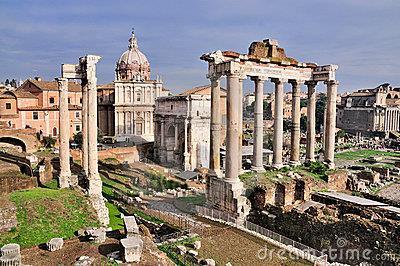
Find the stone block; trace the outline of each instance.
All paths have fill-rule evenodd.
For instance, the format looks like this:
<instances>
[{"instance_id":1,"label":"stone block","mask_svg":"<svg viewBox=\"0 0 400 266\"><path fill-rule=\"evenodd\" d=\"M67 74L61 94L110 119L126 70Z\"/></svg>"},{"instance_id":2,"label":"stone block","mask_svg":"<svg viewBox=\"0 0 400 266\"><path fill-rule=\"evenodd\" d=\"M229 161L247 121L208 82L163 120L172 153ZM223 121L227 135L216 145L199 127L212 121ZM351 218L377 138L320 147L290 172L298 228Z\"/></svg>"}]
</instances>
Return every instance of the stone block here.
<instances>
[{"instance_id":1,"label":"stone block","mask_svg":"<svg viewBox=\"0 0 400 266\"><path fill-rule=\"evenodd\" d=\"M12 243L4 245L0 250L1 250L1 256L12 254L20 254L20 245L18 244Z\"/></svg>"},{"instance_id":2,"label":"stone block","mask_svg":"<svg viewBox=\"0 0 400 266\"><path fill-rule=\"evenodd\" d=\"M123 217L124 223L125 233L127 237L129 237L134 236L139 234L139 228L137 224L136 220L134 216L125 216Z\"/></svg>"},{"instance_id":3,"label":"stone block","mask_svg":"<svg viewBox=\"0 0 400 266\"><path fill-rule=\"evenodd\" d=\"M9 253L11 254L7 254L0 257L0 266L18 266L22 265L21 262L21 255L19 254Z\"/></svg>"},{"instance_id":4,"label":"stone block","mask_svg":"<svg viewBox=\"0 0 400 266\"><path fill-rule=\"evenodd\" d=\"M62 238L52 238L51 240L47 242L47 249L52 252L55 251L59 250L63 247L63 243L64 243Z\"/></svg>"},{"instance_id":5,"label":"stone block","mask_svg":"<svg viewBox=\"0 0 400 266\"><path fill-rule=\"evenodd\" d=\"M96 243L104 243L106 239L106 232L105 228L97 228L99 229L94 229L91 233L91 237L94 241Z\"/></svg>"},{"instance_id":6,"label":"stone block","mask_svg":"<svg viewBox=\"0 0 400 266\"><path fill-rule=\"evenodd\" d=\"M88 256L82 256L80 257L79 257L77 261L74 264L74 266L87 266L91 265L94 261L94 258L92 258Z\"/></svg>"},{"instance_id":7,"label":"stone block","mask_svg":"<svg viewBox=\"0 0 400 266\"><path fill-rule=\"evenodd\" d=\"M211 259L203 259L200 261L200 265L210 266L214 266L216 265L215 260Z\"/></svg>"},{"instance_id":8,"label":"stone block","mask_svg":"<svg viewBox=\"0 0 400 266\"><path fill-rule=\"evenodd\" d=\"M139 236L133 236L131 237L125 238L121 240L121 243L123 247L124 251L124 258L125 262L140 262L143 246L143 242L140 238Z\"/></svg>"},{"instance_id":9,"label":"stone block","mask_svg":"<svg viewBox=\"0 0 400 266\"><path fill-rule=\"evenodd\" d=\"M196 240L193 244L193 248L197 250L199 250L201 247L201 242L199 239L197 242Z\"/></svg>"},{"instance_id":10,"label":"stone block","mask_svg":"<svg viewBox=\"0 0 400 266\"><path fill-rule=\"evenodd\" d=\"M188 250L187 253L189 256L196 257L198 256L198 252L194 250Z\"/></svg>"},{"instance_id":11,"label":"stone block","mask_svg":"<svg viewBox=\"0 0 400 266\"><path fill-rule=\"evenodd\" d=\"M187 249L186 248L186 247L182 245L178 245L176 248L176 252L180 255L182 255L186 254Z\"/></svg>"}]
</instances>

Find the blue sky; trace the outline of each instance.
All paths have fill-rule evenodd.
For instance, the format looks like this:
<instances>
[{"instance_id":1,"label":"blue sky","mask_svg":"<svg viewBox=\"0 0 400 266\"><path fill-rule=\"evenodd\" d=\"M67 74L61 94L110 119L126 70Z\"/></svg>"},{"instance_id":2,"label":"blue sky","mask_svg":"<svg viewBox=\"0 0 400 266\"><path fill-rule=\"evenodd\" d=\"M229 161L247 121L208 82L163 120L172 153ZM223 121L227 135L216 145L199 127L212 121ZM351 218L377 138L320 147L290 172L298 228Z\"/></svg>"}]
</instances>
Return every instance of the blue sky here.
<instances>
[{"instance_id":1,"label":"blue sky","mask_svg":"<svg viewBox=\"0 0 400 266\"><path fill-rule=\"evenodd\" d=\"M162 75L166 86L174 92L208 83L205 78L207 64L199 60L201 54L215 50L233 50L245 53L251 41L269 38L278 39L281 47L285 48L287 55L301 61L322 64L338 64L339 68L337 77L340 82L339 91L349 91L365 87L372 87L387 82L400 86L400 1L392 0L282 0L278 1L254 0L214 0L182 1L174 0L88 1L34 0L28 1L0 0L0 81L10 78L23 79L36 76L52 79L60 74L60 63L76 63L78 58L85 54L97 54L103 57L98 66L98 83L111 82L114 78L115 62L127 47L131 29L134 26L140 48L150 60L153 78L157 74ZM267 84L265 90L272 90L272 84Z\"/></svg>"}]
</instances>

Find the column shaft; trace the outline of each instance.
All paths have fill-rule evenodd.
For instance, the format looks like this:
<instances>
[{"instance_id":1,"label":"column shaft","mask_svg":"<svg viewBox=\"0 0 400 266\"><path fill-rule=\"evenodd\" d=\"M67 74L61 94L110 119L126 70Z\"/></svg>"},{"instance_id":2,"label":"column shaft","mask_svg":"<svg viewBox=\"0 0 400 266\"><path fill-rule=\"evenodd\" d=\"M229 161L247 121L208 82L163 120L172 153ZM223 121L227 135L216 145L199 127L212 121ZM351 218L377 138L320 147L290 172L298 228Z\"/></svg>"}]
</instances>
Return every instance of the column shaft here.
<instances>
[{"instance_id":1,"label":"column shaft","mask_svg":"<svg viewBox=\"0 0 400 266\"><path fill-rule=\"evenodd\" d=\"M221 172L220 167L220 146L221 126L221 122L220 99L220 77L211 77L211 114L210 137L210 171L216 175L220 176Z\"/></svg>"},{"instance_id":2,"label":"column shaft","mask_svg":"<svg viewBox=\"0 0 400 266\"><path fill-rule=\"evenodd\" d=\"M283 81L278 79L272 79L275 84L275 99L274 124L273 147L273 166L279 169L282 165L283 159L282 161L283 145L283 85Z\"/></svg>"},{"instance_id":3,"label":"column shaft","mask_svg":"<svg viewBox=\"0 0 400 266\"><path fill-rule=\"evenodd\" d=\"M69 147L70 127L69 115L68 102L68 80L65 78L57 78L59 90L59 126L60 130L59 134L60 150L59 154L60 156L60 169L59 184L60 188L68 188L70 185L71 170L70 169L70 156Z\"/></svg>"},{"instance_id":4,"label":"column shaft","mask_svg":"<svg viewBox=\"0 0 400 266\"><path fill-rule=\"evenodd\" d=\"M330 167L334 167L334 157L335 141L336 119L336 101L338 81L329 81L326 82L327 86L327 106L326 121L325 152L325 161L329 163Z\"/></svg>"},{"instance_id":5,"label":"column shaft","mask_svg":"<svg viewBox=\"0 0 400 266\"><path fill-rule=\"evenodd\" d=\"M89 184L88 191L89 195L101 195L102 191L102 182L99 175L98 170L98 160L97 139L98 135L97 120L97 79L95 75L96 71L96 64L99 58L95 56L93 57L87 58L88 99L88 142L89 160L88 167L89 173L88 178Z\"/></svg>"},{"instance_id":6,"label":"column shaft","mask_svg":"<svg viewBox=\"0 0 400 266\"><path fill-rule=\"evenodd\" d=\"M82 81L82 165L84 173L87 177L88 173L88 88L87 81Z\"/></svg>"},{"instance_id":7,"label":"column shaft","mask_svg":"<svg viewBox=\"0 0 400 266\"><path fill-rule=\"evenodd\" d=\"M237 158L239 154L239 142L240 138L239 133L239 116L238 107L240 106L239 101L241 100L240 95L240 83L239 76L229 75L227 77L227 119L226 158L226 169L225 178L228 180L235 181L238 179L239 171L239 166Z\"/></svg>"},{"instance_id":8,"label":"column shaft","mask_svg":"<svg viewBox=\"0 0 400 266\"><path fill-rule=\"evenodd\" d=\"M296 82L292 82L292 118L291 141L291 146L290 161L295 164L299 163L300 159L300 118L301 114L300 99L301 87L302 83L298 81L294 81Z\"/></svg>"},{"instance_id":9,"label":"column shaft","mask_svg":"<svg viewBox=\"0 0 400 266\"><path fill-rule=\"evenodd\" d=\"M238 145L239 145L238 149L239 149L238 155L239 173L240 174L242 173L243 167L242 169L243 159L242 153L243 145L242 147L243 141L243 80L241 77L239 80L239 100L238 104L239 114L238 128L239 134L239 141Z\"/></svg>"},{"instance_id":10,"label":"column shaft","mask_svg":"<svg viewBox=\"0 0 400 266\"><path fill-rule=\"evenodd\" d=\"M315 87L317 83L315 82L309 81L311 82L307 82L308 92L308 97L307 118L307 134L306 155L306 161L314 161L315 159L315 138L316 108L316 92Z\"/></svg>"},{"instance_id":11,"label":"column shaft","mask_svg":"<svg viewBox=\"0 0 400 266\"><path fill-rule=\"evenodd\" d=\"M255 99L254 122L254 133L253 156L252 167L255 172L264 171L263 162L263 100L264 80L257 78L254 79L255 85Z\"/></svg>"}]
</instances>

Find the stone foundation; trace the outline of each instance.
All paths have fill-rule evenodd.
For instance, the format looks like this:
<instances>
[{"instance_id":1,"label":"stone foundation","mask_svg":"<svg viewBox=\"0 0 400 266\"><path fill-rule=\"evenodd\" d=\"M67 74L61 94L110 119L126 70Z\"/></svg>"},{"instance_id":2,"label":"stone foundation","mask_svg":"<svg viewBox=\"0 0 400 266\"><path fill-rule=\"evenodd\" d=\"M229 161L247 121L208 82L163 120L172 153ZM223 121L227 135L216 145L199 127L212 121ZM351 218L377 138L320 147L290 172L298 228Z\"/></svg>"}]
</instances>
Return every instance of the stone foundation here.
<instances>
[{"instance_id":1,"label":"stone foundation","mask_svg":"<svg viewBox=\"0 0 400 266\"><path fill-rule=\"evenodd\" d=\"M109 220L108 209L105 205L105 201L102 195L90 195L90 201L92 205L96 212L98 219L101 224L101 225L106 226L109 224Z\"/></svg>"},{"instance_id":2,"label":"stone foundation","mask_svg":"<svg viewBox=\"0 0 400 266\"><path fill-rule=\"evenodd\" d=\"M17 219L16 214L17 210L16 209L15 204L5 199L0 199L0 232L9 230L12 228L17 226Z\"/></svg>"},{"instance_id":3,"label":"stone foundation","mask_svg":"<svg viewBox=\"0 0 400 266\"><path fill-rule=\"evenodd\" d=\"M247 198L243 195L245 190L242 183L239 179L231 181L231 180L224 179L214 176L209 176L207 188L207 202L211 207L228 213L238 219L238 222L243 221L248 214L251 208L250 203Z\"/></svg>"}]
</instances>

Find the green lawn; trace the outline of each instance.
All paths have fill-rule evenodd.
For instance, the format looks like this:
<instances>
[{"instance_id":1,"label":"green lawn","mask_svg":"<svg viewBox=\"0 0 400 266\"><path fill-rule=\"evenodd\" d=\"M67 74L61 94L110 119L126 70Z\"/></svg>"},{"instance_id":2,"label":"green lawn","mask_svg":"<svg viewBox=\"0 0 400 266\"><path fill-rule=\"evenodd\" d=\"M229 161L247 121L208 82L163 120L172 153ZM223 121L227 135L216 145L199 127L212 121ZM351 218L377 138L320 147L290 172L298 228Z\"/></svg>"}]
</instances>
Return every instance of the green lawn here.
<instances>
[{"instance_id":1,"label":"green lawn","mask_svg":"<svg viewBox=\"0 0 400 266\"><path fill-rule=\"evenodd\" d=\"M198 195L196 196L191 196L183 197L179 197L178 200L180 200L186 203L196 205L204 205L206 201L205 195Z\"/></svg>"},{"instance_id":2,"label":"green lawn","mask_svg":"<svg viewBox=\"0 0 400 266\"><path fill-rule=\"evenodd\" d=\"M124 223L122 218L121 217L121 212L117 209L119 208L109 202L106 202L106 207L107 207L109 211L109 215L110 221L109 226L114 230L124 229Z\"/></svg>"},{"instance_id":3,"label":"green lawn","mask_svg":"<svg viewBox=\"0 0 400 266\"><path fill-rule=\"evenodd\" d=\"M45 243L53 237L61 237L65 239L72 238L76 230L89 226L99 226L94 211L88 202L86 197L75 191L71 190L57 190L45 188L35 188L28 190L23 190L14 192L9 195L10 200L15 203L17 210L18 227L8 232L0 234L0 247L4 244L12 242L20 244L23 248Z\"/></svg>"},{"instance_id":4,"label":"green lawn","mask_svg":"<svg viewBox=\"0 0 400 266\"><path fill-rule=\"evenodd\" d=\"M390 152L374 150L359 150L355 151L347 151L335 154L335 159L344 160L354 160L365 159L372 156L377 156L396 157L400 157L400 152Z\"/></svg>"}]
</instances>

